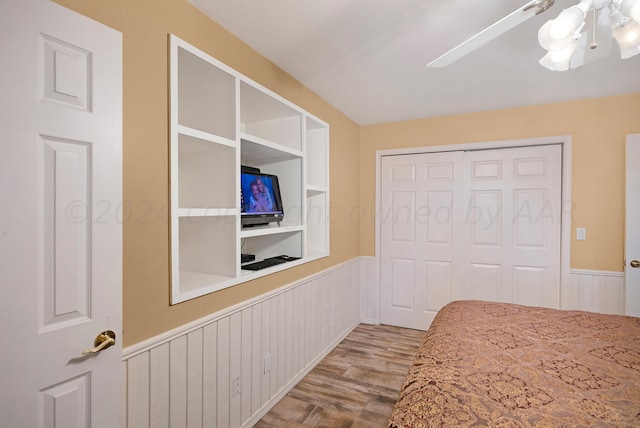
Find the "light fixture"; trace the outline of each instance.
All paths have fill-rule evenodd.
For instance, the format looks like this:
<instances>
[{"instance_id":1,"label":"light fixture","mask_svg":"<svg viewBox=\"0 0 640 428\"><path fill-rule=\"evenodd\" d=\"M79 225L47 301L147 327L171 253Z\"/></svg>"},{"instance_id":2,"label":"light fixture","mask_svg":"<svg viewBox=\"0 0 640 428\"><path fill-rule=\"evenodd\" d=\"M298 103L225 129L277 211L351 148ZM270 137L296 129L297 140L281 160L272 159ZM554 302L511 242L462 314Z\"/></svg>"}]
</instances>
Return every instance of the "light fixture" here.
<instances>
[{"instance_id":1,"label":"light fixture","mask_svg":"<svg viewBox=\"0 0 640 428\"><path fill-rule=\"evenodd\" d=\"M551 70L563 71L583 65L590 50L599 49L598 37L610 41L612 36L617 40L622 60L640 53L640 0L582 0L580 3L563 10L556 19L547 21L540 29L538 33L539 44L549 52L538 62L543 66ZM586 44L584 28L588 13L593 13L593 24L590 30L593 40L589 45L589 49L584 48ZM603 34L604 30L611 34ZM579 45L584 47L577 50Z\"/></svg>"},{"instance_id":2,"label":"light fixture","mask_svg":"<svg viewBox=\"0 0 640 428\"><path fill-rule=\"evenodd\" d=\"M612 25L612 33L620 48L620 54L622 59L629 58L639 53L640 53L640 24L634 19L626 19L621 13L616 11L610 16L617 18L617 22ZM640 6L640 1L635 3Z\"/></svg>"}]
</instances>

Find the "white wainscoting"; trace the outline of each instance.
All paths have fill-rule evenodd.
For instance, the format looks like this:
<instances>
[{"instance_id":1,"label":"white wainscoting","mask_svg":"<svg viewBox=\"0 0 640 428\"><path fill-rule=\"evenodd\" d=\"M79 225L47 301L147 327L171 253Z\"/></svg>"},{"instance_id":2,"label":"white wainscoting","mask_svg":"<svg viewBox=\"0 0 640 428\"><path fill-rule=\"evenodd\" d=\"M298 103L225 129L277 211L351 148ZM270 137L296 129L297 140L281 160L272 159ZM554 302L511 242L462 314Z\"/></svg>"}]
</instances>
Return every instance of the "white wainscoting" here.
<instances>
[{"instance_id":1,"label":"white wainscoting","mask_svg":"<svg viewBox=\"0 0 640 428\"><path fill-rule=\"evenodd\" d=\"M562 291L561 304L562 309L573 309L612 314L625 314L625 289L624 272L620 272L571 269L569 284L561 286Z\"/></svg>"},{"instance_id":2,"label":"white wainscoting","mask_svg":"<svg viewBox=\"0 0 640 428\"><path fill-rule=\"evenodd\" d=\"M355 259L287 285L267 294L124 349L126 426L132 428L250 427L260 418L360 323L360 258ZM270 371L266 366L270 354Z\"/></svg>"},{"instance_id":3,"label":"white wainscoting","mask_svg":"<svg viewBox=\"0 0 640 428\"><path fill-rule=\"evenodd\" d=\"M361 284L360 288L361 302L361 322L368 324L379 324L380 290L376 257L370 256L360 256L360 274Z\"/></svg>"},{"instance_id":4,"label":"white wainscoting","mask_svg":"<svg viewBox=\"0 0 640 428\"><path fill-rule=\"evenodd\" d=\"M624 272L571 269L568 284L561 284L561 308L581 310L603 313L618 314L625 314L625 289ZM360 292L361 304L361 319L363 323L374 324L379 324L380 288L376 258L372 256L361 256L360 261L361 270L360 274L361 284Z\"/></svg>"}]
</instances>

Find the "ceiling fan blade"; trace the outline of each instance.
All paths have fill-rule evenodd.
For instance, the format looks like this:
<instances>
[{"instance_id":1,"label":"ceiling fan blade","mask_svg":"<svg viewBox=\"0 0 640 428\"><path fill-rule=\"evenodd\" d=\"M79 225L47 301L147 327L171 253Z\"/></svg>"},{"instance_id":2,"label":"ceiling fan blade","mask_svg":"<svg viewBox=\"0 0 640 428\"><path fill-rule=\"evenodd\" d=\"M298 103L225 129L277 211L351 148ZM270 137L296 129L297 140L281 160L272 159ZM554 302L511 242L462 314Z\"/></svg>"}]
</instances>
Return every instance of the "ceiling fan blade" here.
<instances>
[{"instance_id":1,"label":"ceiling fan blade","mask_svg":"<svg viewBox=\"0 0 640 428\"><path fill-rule=\"evenodd\" d=\"M555 2L552 0L533 0L525 5L486 28L434 60L428 63L426 67L444 67L450 64L522 23L536 15L548 9Z\"/></svg>"}]
</instances>

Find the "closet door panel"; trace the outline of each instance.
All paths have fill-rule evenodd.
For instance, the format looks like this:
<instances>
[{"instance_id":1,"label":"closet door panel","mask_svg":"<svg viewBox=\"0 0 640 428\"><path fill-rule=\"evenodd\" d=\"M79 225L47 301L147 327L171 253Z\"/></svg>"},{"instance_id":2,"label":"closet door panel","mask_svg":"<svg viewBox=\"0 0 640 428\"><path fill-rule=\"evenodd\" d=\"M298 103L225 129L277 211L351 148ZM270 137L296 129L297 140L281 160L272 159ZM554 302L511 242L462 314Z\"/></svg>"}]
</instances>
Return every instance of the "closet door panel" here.
<instances>
[{"instance_id":1,"label":"closet door panel","mask_svg":"<svg viewBox=\"0 0 640 428\"><path fill-rule=\"evenodd\" d=\"M467 279L473 297L484 296L487 288L498 290L495 300L559 308L560 254L561 164L561 146L538 146L465 152L465 189L467 205L468 219L464 225L465 263L469 266L488 265L499 266L501 274L490 277Z\"/></svg>"},{"instance_id":2,"label":"closet door panel","mask_svg":"<svg viewBox=\"0 0 640 428\"><path fill-rule=\"evenodd\" d=\"M460 186L462 177L462 152L396 156L383 158L381 183L383 188L380 211L381 229L381 279L383 286L381 292L381 319L383 323L419 329L426 329L439 309L455 297L465 295L460 287L463 283L459 277L463 268L460 256L462 239L461 231L456 225L462 221L462 190Z\"/></svg>"}]
</instances>

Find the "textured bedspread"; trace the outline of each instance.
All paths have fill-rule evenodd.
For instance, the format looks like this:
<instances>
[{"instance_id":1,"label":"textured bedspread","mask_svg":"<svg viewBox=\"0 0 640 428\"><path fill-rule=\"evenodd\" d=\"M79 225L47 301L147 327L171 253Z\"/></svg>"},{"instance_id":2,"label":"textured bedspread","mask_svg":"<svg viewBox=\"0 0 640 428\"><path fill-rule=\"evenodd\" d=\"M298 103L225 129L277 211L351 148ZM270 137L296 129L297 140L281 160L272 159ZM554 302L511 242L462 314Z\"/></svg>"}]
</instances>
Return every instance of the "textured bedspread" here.
<instances>
[{"instance_id":1,"label":"textured bedspread","mask_svg":"<svg viewBox=\"0 0 640 428\"><path fill-rule=\"evenodd\" d=\"M640 318L575 311L565 311L508 304L476 301L457 301L447 305L439 312L428 331L405 381L389 422L389 427L479 426L522 427L580 427L597 426L640 427Z\"/></svg>"}]
</instances>

